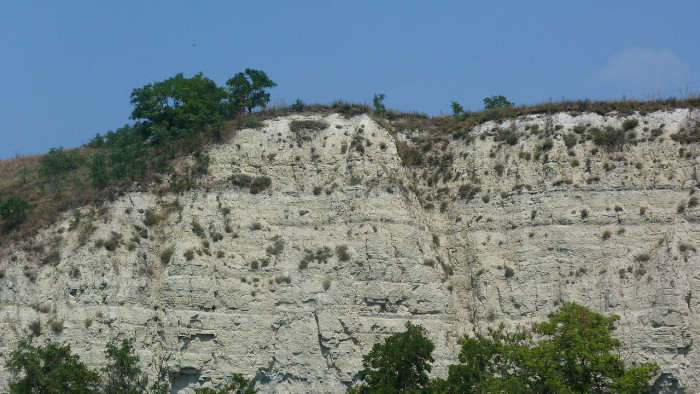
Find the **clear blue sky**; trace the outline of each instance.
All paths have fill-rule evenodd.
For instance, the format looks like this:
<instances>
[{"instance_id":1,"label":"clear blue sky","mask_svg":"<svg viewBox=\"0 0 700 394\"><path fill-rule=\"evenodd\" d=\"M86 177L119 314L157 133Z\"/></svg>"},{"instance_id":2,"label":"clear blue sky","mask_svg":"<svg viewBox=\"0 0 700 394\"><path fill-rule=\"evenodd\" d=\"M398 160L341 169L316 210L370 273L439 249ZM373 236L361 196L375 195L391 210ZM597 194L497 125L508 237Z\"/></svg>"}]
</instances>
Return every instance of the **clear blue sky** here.
<instances>
[{"instance_id":1,"label":"clear blue sky","mask_svg":"<svg viewBox=\"0 0 700 394\"><path fill-rule=\"evenodd\" d=\"M367 1L170 1L3 1L0 10L0 158L47 151L50 147L82 145L95 135L128 124L131 107L129 97L132 89L184 72L187 77L200 71L220 84L246 67L264 70L279 86L271 91L273 101L280 100L290 104L299 98L308 103L328 103L336 99L371 103L373 93L386 93L386 107L435 115L449 112L452 99L471 111L483 108L482 98L501 93L519 105L559 99L681 96L680 90L700 91L700 1Z\"/></svg>"}]
</instances>

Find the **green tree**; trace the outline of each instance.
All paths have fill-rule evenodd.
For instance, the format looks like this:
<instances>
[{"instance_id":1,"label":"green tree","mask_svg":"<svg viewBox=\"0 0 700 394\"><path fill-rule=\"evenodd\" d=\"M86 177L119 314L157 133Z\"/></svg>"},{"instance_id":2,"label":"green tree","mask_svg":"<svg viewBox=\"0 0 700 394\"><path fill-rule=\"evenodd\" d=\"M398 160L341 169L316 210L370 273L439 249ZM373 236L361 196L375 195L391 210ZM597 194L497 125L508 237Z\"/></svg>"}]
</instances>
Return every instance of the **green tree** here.
<instances>
[{"instance_id":1,"label":"green tree","mask_svg":"<svg viewBox=\"0 0 700 394\"><path fill-rule=\"evenodd\" d=\"M417 392L423 391L428 387L429 381L428 375L432 368L431 364L434 360L432 353L435 346L430 340L425 337L425 329L421 326L406 322L406 331L391 335L385 339L384 343L376 343L370 352L362 358L364 369L360 372L363 382L353 389L353 393L384 393Z\"/></svg>"},{"instance_id":2,"label":"green tree","mask_svg":"<svg viewBox=\"0 0 700 394\"><path fill-rule=\"evenodd\" d=\"M384 99L386 98L385 94L374 94L373 101L373 105L375 109L375 113L382 113L386 112L386 108L384 104Z\"/></svg>"},{"instance_id":3,"label":"green tree","mask_svg":"<svg viewBox=\"0 0 700 394\"><path fill-rule=\"evenodd\" d=\"M451 102L451 107L454 115L458 115L462 113L464 113L464 108L458 102L454 101Z\"/></svg>"},{"instance_id":4,"label":"green tree","mask_svg":"<svg viewBox=\"0 0 700 394\"><path fill-rule=\"evenodd\" d=\"M474 393L479 392L537 393L640 392L646 388L653 374L659 367L655 364L644 364L637 366L626 366L619 354L611 353L621 347L620 341L612 337L615 322L620 318L615 315L606 317L575 303L564 304L548 321L536 324L530 330L520 329L513 333L506 332L503 325L495 329L489 329L487 334L477 334L473 337L465 337L461 342L462 347L459 357L460 364L450 366L447 380L435 380L434 385L438 392Z\"/></svg>"},{"instance_id":5,"label":"green tree","mask_svg":"<svg viewBox=\"0 0 700 394\"><path fill-rule=\"evenodd\" d=\"M252 381L246 379L242 374L234 373L232 377L231 383L215 388L195 388L194 391L198 394L253 394L258 391L252 387Z\"/></svg>"},{"instance_id":6,"label":"green tree","mask_svg":"<svg viewBox=\"0 0 700 394\"><path fill-rule=\"evenodd\" d=\"M250 112L257 107L265 107L270 100L270 93L265 90L277 86L263 71L246 68L245 72L240 72L226 82L227 88L226 90L229 103L229 110L234 114L246 110Z\"/></svg>"},{"instance_id":7,"label":"green tree","mask_svg":"<svg viewBox=\"0 0 700 394\"><path fill-rule=\"evenodd\" d=\"M154 137L152 127L158 125L163 126L172 136L188 131L196 131L221 118L221 102L225 95L224 89L217 87L215 82L205 77L201 72L190 78L186 78L180 73L161 82L156 82L133 90L131 96L131 102L134 106L130 119L143 121L147 127L143 129L145 133L144 138Z\"/></svg>"},{"instance_id":8,"label":"green tree","mask_svg":"<svg viewBox=\"0 0 700 394\"><path fill-rule=\"evenodd\" d=\"M73 394L94 393L100 380L97 373L89 369L86 365L79 361L79 357L71 353L69 346L64 346L51 342L44 346L33 346L31 337L21 340L17 349L11 352L7 365L15 377L10 382L10 393Z\"/></svg>"},{"instance_id":9,"label":"green tree","mask_svg":"<svg viewBox=\"0 0 700 394\"><path fill-rule=\"evenodd\" d=\"M507 100L505 96L501 95L497 95L499 96L495 96L484 98L483 101L486 109L507 108L511 108L515 104Z\"/></svg>"},{"instance_id":10,"label":"green tree","mask_svg":"<svg viewBox=\"0 0 700 394\"><path fill-rule=\"evenodd\" d=\"M146 380L138 365L139 361L138 357L134 352L133 343L128 340L124 340L119 344L113 342L107 343L105 352L108 362L106 366L102 369L105 375L105 385L102 391L106 394L135 394L143 392L146 384Z\"/></svg>"},{"instance_id":11,"label":"green tree","mask_svg":"<svg viewBox=\"0 0 700 394\"><path fill-rule=\"evenodd\" d=\"M25 221L28 215L28 211L32 208L28 201L16 195L12 195L0 203L0 218L5 229L10 230L18 226Z\"/></svg>"},{"instance_id":12,"label":"green tree","mask_svg":"<svg viewBox=\"0 0 700 394\"><path fill-rule=\"evenodd\" d=\"M76 157L67 153L62 146L58 148L51 148L49 152L39 159L38 173L42 176L48 178L57 178L62 177L72 170L76 169L78 166L78 161Z\"/></svg>"}]
</instances>

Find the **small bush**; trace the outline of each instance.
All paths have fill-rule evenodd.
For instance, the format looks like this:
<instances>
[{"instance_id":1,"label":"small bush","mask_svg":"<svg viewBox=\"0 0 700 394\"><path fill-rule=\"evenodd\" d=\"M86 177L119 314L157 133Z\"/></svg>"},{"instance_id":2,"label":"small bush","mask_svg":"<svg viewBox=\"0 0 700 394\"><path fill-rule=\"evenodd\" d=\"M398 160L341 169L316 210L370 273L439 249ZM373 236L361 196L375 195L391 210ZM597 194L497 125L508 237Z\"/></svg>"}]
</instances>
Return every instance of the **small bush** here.
<instances>
[{"instance_id":1,"label":"small bush","mask_svg":"<svg viewBox=\"0 0 700 394\"><path fill-rule=\"evenodd\" d=\"M107 240L102 243L102 247L103 245L108 251L113 252L118 248L121 243L122 235L113 231L112 232L112 236Z\"/></svg>"},{"instance_id":2,"label":"small bush","mask_svg":"<svg viewBox=\"0 0 700 394\"><path fill-rule=\"evenodd\" d=\"M215 231L210 231L210 236L214 242L217 242L223 239L224 235Z\"/></svg>"},{"instance_id":3,"label":"small bush","mask_svg":"<svg viewBox=\"0 0 700 394\"><path fill-rule=\"evenodd\" d=\"M316 120L292 120L289 127L291 132L297 133L304 130L319 131L324 130L328 128L329 124L325 122Z\"/></svg>"},{"instance_id":4,"label":"small bush","mask_svg":"<svg viewBox=\"0 0 700 394\"><path fill-rule=\"evenodd\" d=\"M679 252L683 253L684 254L690 251L696 252L696 248L693 246L689 244L684 243L680 243L678 246Z\"/></svg>"},{"instance_id":5,"label":"small bush","mask_svg":"<svg viewBox=\"0 0 700 394\"><path fill-rule=\"evenodd\" d=\"M504 171L504 166L502 165L504 164L498 163L494 166L494 170L498 176L502 176Z\"/></svg>"},{"instance_id":6,"label":"small bush","mask_svg":"<svg viewBox=\"0 0 700 394\"><path fill-rule=\"evenodd\" d=\"M55 249L50 252L41 260L42 264L46 265L57 266L60 262L60 254L58 250Z\"/></svg>"},{"instance_id":7,"label":"small bush","mask_svg":"<svg viewBox=\"0 0 700 394\"><path fill-rule=\"evenodd\" d=\"M204 229L201 225L196 219L192 219L191 226L192 232L196 235L203 239L206 239L206 234Z\"/></svg>"},{"instance_id":8,"label":"small bush","mask_svg":"<svg viewBox=\"0 0 700 394\"><path fill-rule=\"evenodd\" d=\"M420 166L423 162L423 158L422 154L419 150L414 147L407 144L401 141L397 141L396 144L397 148L397 152L402 161L402 165L410 167L411 166Z\"/></svg>"},{"instance_id":9,"label":"small bush","mask_svg":"<svg viewBox=\"0 0 700 394\"><path fill-rule=\"evenodd\" d=\"M309 263L313 261L320 263L327 263L327 261L333 254L330 248L326 247L322 247L314 251L310 249L304 249L305 255L299 265L299 269L303 269L307 268Z\"/></svg>"},{"instance_id":10,"label":"small bush","mask_svg":"<svg viewBox=\"0 0 700 394\"><path fill-rule=\"evenodd\" d=\"M324 291L326 291L330 288L331 284L331 280L329 278L325 278L322 284Z\"/></svg>"},{"instance_id":11,"label":"small bush","mask_svg":"<svg viewBox=\"0 0 700 394\"><path fill-rule=\"evenodd\" d=\"M295 103L291 105L291 108L295 110L296 112L300 112L304 110L305 105L301 99L296 99Z\"/></svg>"},{"instance_id":12,"label":"small bush","mask_svg":"<svg viewBox=\"0 0 700 394\"><path fill-rule=\"evenodd\" d=\"M602 234L601 238L604 240L606 240L610 239L612 235L611 231L607 230L605 230Z\"/></svg>"},{"instance_id":13,"label":"small bush","mask_svg":"<svg viewBox=\"0 0 700 394\"><path fill-rule=\"evenodd\" d=\"M676 209L677 213L682 214L680 213L684 213L686 209L686 203L685 201L681 201L677 206Z\"/></svg>"},{"instance_id":14,"label":"small bush","mask_svg":"<svg viewBox=\"0 0 700 394\"><path fill-rule=\"evenodd\" d=\"M348 246L346 245L340 245L336 247L336 256L337 254L339 260L342 261L346 261L350 260L350 254L348 250Z\"/></svg>"},{"instance_id":15,"label":"small bush","mask_svg":"<svg viewBox=\"0 0 700 394\"><path fill-rule=\"evenodd\" d=\"M63 330L64 326L64 320L53 319L49 321L49 325L52 331L56 333L60 332Z\"/></svg>"},{"instance_id":16,"label":"small bush","mask_svg":"<svg viewBox=\"0 0 700 394\"><path fill-rule=\"evenodd\" d=\"M635 261L638 262L648 262L651 258L650 254L648 253L645 253L635 256Z\"/></svg>"},{"instance_id":17,"label":"small bush","mask_svg":"<svg viewBox=\"0 0 700 394\"><path fill-rule=\"evenodd\" d=\"M553 147L553 141L551 138L547 138L541 143L540 147L542 152L546 152L551 150Z\"/></svg>"},{"instance_id":18,"label":"small bush","mask_svg":"<svg viewBox=\"0 0 700 394\"><path fill-rule=\"evenodd\" d=\"M277 237L273 238L273 243L272 245L267 247L266 250L266 254L276 256L281 254L284 249L285 244L281 237L277 236Z\"/></svg>"},{"instance_id":19,"label":"small bush","mask_svg":"<svg viewBox=\"0 0 700 394\"><path fill-rule=\"evenodd\" d=\"M465 199L468 201L472 199L477 194L481 191L481 187L477 185L467 184L463 185L461 185L458 190L458 194L461 199Z\"/></svg>"},{"instance_id":20,"label":"small bush","mask_svg":"<svg viewBox=\"0 0 700 394\"><path fill-rule=\"evenodd\" d=\"M157 224L158 224L158 219L154 208L149 208L145 210L144 215L143 223L148 227L151 227Z\"/></svg>"},{"instance_id":21,"label":"small bush","mask_svg":"<svg viewBox=\"0 0 700 394\"><path fill-rule=\"evenodd\" d=\"M15 195L12 195L0 203L0 219L4 228L8 229L12 229L18 226L24 222L28 216L28 212L32 207L27 200Z\"/></svg>"},{"instance_id":22,"label":"small bush","mask_svg":"<svg viewBox=\"0 0 700 394\"><path fill-rule=\"evenodd\" d=\"M506 279L509 279L513 277L515 273L513 269L509 267L507 267L506 266L504 275Z\"/></svg>"},{"instance_id":23,"label":"small bush","mask_svg":"<svg viewBox=\"0 0 700 394\"><path fill-rule=\"evenodd\" d=\"M596 128L593 131L593 140L594 144L605 147L609 149L614 148L620 149L627 141L627 137L625 131L621 129L615 129L609 126L605 130L601 130Z\"/></svg>"},{"instance_id":24,"label":"small bush","mask_svg":"<svg viewBox=\"0 0 700 394\"><path fill-rule=\"evenodd\" d=\"M252 194L257 194L266 189L270 187L272 182L270 177L265 176L257 177L253 177L249 175L245 174L233 174L230 178L234 186L244 188L249 188L249 192Z\"/></svg>"},{"instance_id":25,"label":"small bush","mask_svg":"<svg viewBox=\"0 0 700 394\"><path fill-rule=\"evenodd\" d=\"M693 196L689 198L688 203L688 207L691 208L698 206L698 198L697 196Z\"/></svg>"},{"instance_id":26,"label":"small bush","mask_svg":"<svg viewBox=\"0 0 700 394\"><path fill-rule=\"evenodd\" d=\"M624 131L628 131L634 129L639 124L638 120L634 119L626 119L622 124L622 128Z\"/></svg>"},{"instance_id":27,"label":"small bush","mask_svg":"<svg viewBox=\"0 0 700 394\"><path fill-rule=\"evenodd\" d=\"M29 324L28 328L32 335L37 337L41 336L42 330L41 322L39 320L35 320Z\"/></svg>"},{"instance_id":28,"label":"small bush","mask_svg":"<svg viewBox=\"0 0 700 394\"><path fill-rule=\"evenodd\" d=\"M574 134L568 133L570 134L564 134L563 136L563 140L568 150L575 146L578 142L578 137Z\"/></svg>"},{"instance_id":29,"label":"small bush","mask_svg":"<svg viewBox=\"0 0 700 394\"><path fill-rule=\"evenodd\" d=\"M257 194L261 192L270 187L272 182L270 177L265 176L259 177L254 177L250 185L250 189L249 190L251 194Z\"/></svg>"},{"instance_id":30,"label":"small bush","mask_svg":"<svg viewBox=\"0 0 700 394\"><path fill-rule=\"evenodd\" d=\"M190 248L191 249L186 250L183 254L183 255L187 261L191 261L194 257L194 250Z\"/></svg>"},{"instance_id":31,"label":"small bush","mask_svg":"<svg viewBox=\"0 0 700 394\"><path fill-rule=\"evenodd\" d=\"M61 147L57 148L51 148L49 152L39 160L38 174L46 178L57 178L64 177L69 172L77 168L79 163L74 153L68 153Z\"/></svg>"},{"instance_id":32,"label":"small bush","mask_svg":"<svg viewBox=\"0 0 700 394\"><path fill-rule=\"evenodd\" d=\"M164 264L165 264L169 263L173 255L175 250L174 246L170 246L164 250L160 253L160 261Z\"/></svg>"}]
</instances>

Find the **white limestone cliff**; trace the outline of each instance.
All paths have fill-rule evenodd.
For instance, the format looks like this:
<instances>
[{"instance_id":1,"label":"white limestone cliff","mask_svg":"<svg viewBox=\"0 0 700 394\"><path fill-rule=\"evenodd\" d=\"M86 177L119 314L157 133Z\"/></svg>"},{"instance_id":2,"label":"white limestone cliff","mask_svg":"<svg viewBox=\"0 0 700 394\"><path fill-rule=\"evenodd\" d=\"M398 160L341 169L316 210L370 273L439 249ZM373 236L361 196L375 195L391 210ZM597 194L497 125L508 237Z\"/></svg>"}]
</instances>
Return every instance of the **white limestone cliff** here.
<instances>
[{"instance_id":1,"label":"white limestone cliff","mask_svg":"<svg viewBox=\"0 0 700 394\"><path fill-rule=\"evenodd\" d=\"M111 339L134 339L145 371L166 373L176 393L189 385L218 384L236 372L255 378L261 392L343 392L352 384L364 353L389 334L403 330L406 321L423 325L436 345L434 374L445 375L447 365L456 361L460 336L502 322L512 326L540 321L565 301L576 301L600 313L621 315L616 335L624 344L623 356L629 362L656 362L661 366L657 389L668 391L700 391L700 351L693 341L700 339L700 282L698 180L698 144L682 145L669 137L700 117L700 113L678 110L629 117L561 114L532 116L476 126L467 141L382 126L366 115L349 118L338 115L295 115L266 121L264 128L239 130L228 143L208 147L211 164L194 189L176 195L154 185L146 192L129 191L100 207L82 207L78 214L68 213L54 225L0 253L0 353L6 355L39 323L42 341L51 339L68 344L91 367L102 364L105 344ZM598 148L589 140L567 148L562 137L577 127L618 127L627 118L638 119L637 142L614 150ZM425 139L424 165L403 166L396 145L418 135ZM271 186L256 195L231 183L234 174L271 178ZM294 119L319 120L329 124L325 130L292 132L289 126ZM521 134L514 146L493 140L496 128ZM6 389L10 371L0 362L0 390ZM480 188L470 200L464 197L467 183ZM548 137L553 148L531 157Z\"/></svg>"}]
</instances>

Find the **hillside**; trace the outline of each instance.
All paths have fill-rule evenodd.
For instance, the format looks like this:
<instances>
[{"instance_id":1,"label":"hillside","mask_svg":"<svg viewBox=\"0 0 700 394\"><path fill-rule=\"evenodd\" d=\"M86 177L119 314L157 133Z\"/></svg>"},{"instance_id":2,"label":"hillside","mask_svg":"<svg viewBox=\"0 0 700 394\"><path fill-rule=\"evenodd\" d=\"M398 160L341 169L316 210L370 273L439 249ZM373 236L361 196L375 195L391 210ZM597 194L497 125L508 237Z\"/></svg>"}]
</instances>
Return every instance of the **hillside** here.
<instances>
[{"instance_id":1,"label":"hillside","mask_svg":"<svg viewBox=\"0 0 700 394\"><path fill-rule=\"evenodd\" d=\"M171 173L107 192L100 198L79 200L49 220L36 222L37 231L7 238L0 254L0 353L6 354L39 323L42 342L50 338L68 344L90 366L102 363L104 344L114 338L134 338L145 370L157 375L162 364L175 392L194 383L217 383L237 372L255 378L261 392L344 392L361 368L362 355L387 335L402 330L406 319L424 326L436 346L434 375L444 375L459 351L457 340L464 334L502 323L512 327L542 320L565 301L575 301L601 313L621 315L616 334L624 344L624 358L630 362L657 362L661 368L655 387L661 392L700 391L700 351L693 341L700 337L699 227L698 143L700 139L700 109L669 108L655 111L518 113L481 122L410 115L374 117L367 114L312 111L271 116L258 127L231 130L222 141L205 144L206 166L186 180L191 187L174 189ZM191 154L174 160L174 174L183 174L203 161ZM0 392L7 388L8 370L0 363Z\"/></svg>"}]
</instances>

